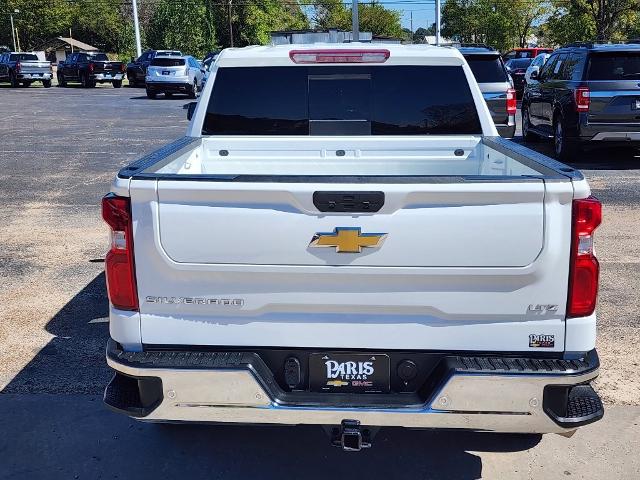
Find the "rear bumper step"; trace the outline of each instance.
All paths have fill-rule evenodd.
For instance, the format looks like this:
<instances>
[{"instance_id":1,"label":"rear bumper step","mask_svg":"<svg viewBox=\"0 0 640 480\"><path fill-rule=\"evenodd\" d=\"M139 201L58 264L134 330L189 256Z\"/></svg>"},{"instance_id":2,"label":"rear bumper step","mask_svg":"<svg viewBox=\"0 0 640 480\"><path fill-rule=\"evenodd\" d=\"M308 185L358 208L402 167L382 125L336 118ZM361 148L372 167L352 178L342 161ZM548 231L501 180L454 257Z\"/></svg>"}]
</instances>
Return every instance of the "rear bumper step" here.
<instances>
[{"instance_id":1,"label":"rear bumper step","mask_svg":"<svg viewBox=\"0 0 640 480\"><path fill-rule=\"evenodd\" d=\"M114 410L149 421L182 421L205 422L337 425L346 417L369 426L399 426L417 428L455 428L504 432L539 433L563 433L600 419L603 413L602 403L588 383L597 376L599 364L597 353L593 351L576 360L507 357L499 356L443 356L418 391L383 394L337 394L284 391L259 355L252 352L172 351L125 352L111 339L107 348L107 362L117 372L105 392L105 403Z\"/></svg>"}]
</instances>

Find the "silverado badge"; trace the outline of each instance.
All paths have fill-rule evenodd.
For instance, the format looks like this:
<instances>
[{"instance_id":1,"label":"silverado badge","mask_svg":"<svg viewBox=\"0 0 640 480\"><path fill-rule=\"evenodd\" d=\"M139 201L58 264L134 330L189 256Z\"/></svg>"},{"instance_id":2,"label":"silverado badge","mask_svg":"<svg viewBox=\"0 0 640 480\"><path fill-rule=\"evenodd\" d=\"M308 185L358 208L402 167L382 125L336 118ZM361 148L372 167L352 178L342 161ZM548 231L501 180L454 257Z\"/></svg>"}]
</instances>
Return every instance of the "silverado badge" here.
<instances>
[{"instance_id":1,"label":"silverado badge","mask_svg":"<svg viewBox=\"0 0 640 480\"><path fill-rule=\"evenodd\" d=\"M360 227L336 227L333 232L325 233L315 233L308 247L335 247L337 253L361 253L362 247L371 248L375 248L380 247L387 234L383 233L368 233L362 234Z\"/></svg>"}]
</instances>

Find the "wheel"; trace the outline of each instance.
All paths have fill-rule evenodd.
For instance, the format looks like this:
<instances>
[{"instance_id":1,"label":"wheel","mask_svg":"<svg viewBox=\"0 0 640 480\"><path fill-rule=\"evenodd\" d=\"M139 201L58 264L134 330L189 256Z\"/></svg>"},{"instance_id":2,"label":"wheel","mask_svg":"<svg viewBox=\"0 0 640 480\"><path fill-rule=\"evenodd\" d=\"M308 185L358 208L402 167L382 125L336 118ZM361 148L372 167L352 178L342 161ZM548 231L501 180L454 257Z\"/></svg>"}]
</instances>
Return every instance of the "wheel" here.
<instances>
[{"instance_id":1,"label":"wheel","mask_svg":"<svg viewBox=\"0 0 640 480\"><path fill-rule=\"evenodd\" d=\"M568 161L572 160L576 150L575 146L566 138L566 129L562 117L557 117L554 122L554 153L556 158L562 161Z\"/></svg>"},{"instance_id":2,"label":"wheel","mask_svg":"<svg viewBox=\"0 0 640 480\"><path fill-rule=\"evenodd\" d=\"M12 88L16 88L20 85L19 84L18 80L14 72L10 72L9 75L9 80Z\"/></svg>"},{"instance_id":3,"label":"wheel","mask_svg":"<svg viewBox=\"0 0 640 480\"><path fill-rule=\"evenodd\" d=\"M112 83L114 88L121 88L122 86L122 80L114 80Z\"/></svg>"},{"instance_id":4,"label":"wheel","mask_svg":"<svg viewBox=\"0 0 640 480\"><path fill-rule=\"evenodd\" d=\"M57 75L58 85L60 87L67 87L67 83L65 78L63 74L62 73L58 73Z\"/></svg>"},{"instance_id":5,"label":"wheel","mask_svg":"<svg viewBox=\"0 0 640 480\"><path fill-rule=\"evenodd\" d=\"M52 84L52 81L50 80L43 80L42 83L44 88L50 88Z\"/></svg>"},{"instance_id":6,"label":"wheel","mask_svg":"<svg viewBox=\"0 0 640 480\"><path fill-rule=\"evenodd\" d=\"M154 92L147 89L146 92L147 97L150 99L156 99L157 94Z\"/></svg>"},{"instance_id":7,"label":"wheel","mask_svg":"<svg viewBox=\"0 0 640 480\"><path fill-rule=\"evenodd\" d=\"M195 99L197 97L198 89L197 82L194 78L194 82L188 94L189 98Z\"/></svg>"},{"instance_id":8,"label":"wheel","mask_svg":"<svg viewBox=\"0 0 640 480\"><path fill-rule=\"evenodd\" d=\"M134 88L138 86L135 76L130 72L127 73L127 78L129 83L129 87Z\"/></svg>"},{"instance_id":9,"label":"wheel","mask_svg":"<svg viewBox=\"0 0 640 480\"><path fill-rule=\"evenodd\" d=\"M91 79L86 73L82 73L80 78L81 84L83 88L92 88L96 86L96 82L91 80Z\"/></svg>"},{"instance_id":10,"label":"wheel","mask_svg":"<svg viewBox=\"0 0 640 480\"><path fill-rule=\"evenodd\" d=\"M539 140L539 137L535 133L531 131L530 118L528 108L524 107L526 108L522 108L522 133L525 141L530 142L535 142Z\"/></svg>"}]
</instances>

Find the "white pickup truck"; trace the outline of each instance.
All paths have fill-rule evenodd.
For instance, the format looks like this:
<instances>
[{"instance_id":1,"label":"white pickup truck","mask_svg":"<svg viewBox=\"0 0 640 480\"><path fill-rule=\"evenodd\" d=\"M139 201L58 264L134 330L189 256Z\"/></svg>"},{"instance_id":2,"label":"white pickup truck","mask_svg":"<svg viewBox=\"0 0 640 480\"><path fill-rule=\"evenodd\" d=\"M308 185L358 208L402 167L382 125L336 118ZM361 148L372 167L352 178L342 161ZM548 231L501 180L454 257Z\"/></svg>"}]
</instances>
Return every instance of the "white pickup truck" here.
<instances>
[{"instance_id":1,"label":"white pickup truck","mask_svg":"<svg viewBox=\"0 0 640 480\"><path fill-rule=\"evenodd\" d=\"M601 206L579 171L499 137L471 70L457 49L417 46L351 44L262 47L223 50L216 62L184 137L121 169L103 203L103 217L113 232L106 263L111 335L106 358L115 375L105 392L105 402L115 410L146 421L312 424L327 426L333 443L347 451L369 447L374 432L381 426L466 429L503 432L571 434L577 427L602 418L603 404L589 383L598 375L595 308L599 270L591 239L601 219Z\"/></svg>"}]
</instances>

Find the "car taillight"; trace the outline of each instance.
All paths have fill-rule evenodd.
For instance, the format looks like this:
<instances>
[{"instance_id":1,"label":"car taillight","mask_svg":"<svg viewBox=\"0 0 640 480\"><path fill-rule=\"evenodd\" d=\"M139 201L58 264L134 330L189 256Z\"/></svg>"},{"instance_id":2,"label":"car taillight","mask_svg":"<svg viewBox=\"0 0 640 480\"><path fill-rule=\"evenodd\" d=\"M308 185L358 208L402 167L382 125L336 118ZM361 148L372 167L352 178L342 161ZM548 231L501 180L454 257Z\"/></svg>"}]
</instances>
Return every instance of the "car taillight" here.
<instances>
[{"instance_id":1,"label":"car taillight","mask_svg":"<svg viewBox=\"0 0 640 480\"><path fill-rule=\"evenodd\" d=\"M91 74L94 71L95 67L96 66L92 63L89 63L88 66L88 70Z\"/></svg>"},{"instance_id":2,"label":"car taillight","mask_svg":"<svg viewBox=\"0 0 640 480\"><path fill-rule=\"evenodd\" d=\"M110 192L102 199L102 217L111 229L111 242L110 249L105 258L105 268L109 300L115 308L126 310L138 310L138 300L135 273L132 224L130 199L126 197L120 197Z\"/></svg>"},{"instance_id":3,"label":"car taillight","mask_svg":"<svg viewBox=\"0 0 640 480\"><path fill-rule=\"evenodd\" d=\"M21 69L21 63L19 62L17 62L15 67L15 71L16 73L20 73Z\"/></svg>"},{"instance_id":4,"label":"car taillight","mask_svg":"<svg viewBox=\"0 0 640 480\"><path fill-rule=\"evenodd\" d=\"M516 92L512 87L507 90L506 103L506 109L508 115L515 115L517 110L517 103Z\"/></svg>"},{"instance_id":5,"label":"car taillight","mask_svg":"<svg viewBox=\"0 0 640 480\"><path fill-rule=\"evenodd\" d=\"M573 200L572 223L572 238L569 283L569 295L567 313L567 317L578 317L591 315L595 309L598 291L599 271L599 263L594 253L593 242L593 232L600 225L602 216L600 200L590 195L587 199Z\"/></svg>"},{"instance_id":6,"label":"car taillight","mask_svg":"<svg viewBox=\"0 0 640 480\"><path fill-rule=\"evenodd\" d=\"M294 63L299 64L328 63L384 63L390 57L390 53L387 49L371 50L357 50L347 49L341 50L337 49L335 50L292 50L289 54L290 58Z\"/></svg>"},{"instance_id":7,"label":"car taillight","mask_svg":"<svg viewBox=\"0 0 640 480\"><path fill-rule=\"evenodd\" d=\"M575 96L576 112L588 112L590 105L590 91L588 87L578 87L575 91Z\"/></svg>"},{"instance_id":8,"label":"car taillight","mask_svg":"<svg viewBox=\"0 0 640 480\"><path fill-rule=\"evenodd\" d=\"M120 66L120 72L123 73L124 73L126 68L124 63L121 63Z\"/></svg>"}]
</instances>

